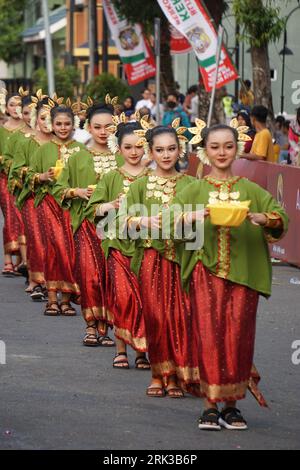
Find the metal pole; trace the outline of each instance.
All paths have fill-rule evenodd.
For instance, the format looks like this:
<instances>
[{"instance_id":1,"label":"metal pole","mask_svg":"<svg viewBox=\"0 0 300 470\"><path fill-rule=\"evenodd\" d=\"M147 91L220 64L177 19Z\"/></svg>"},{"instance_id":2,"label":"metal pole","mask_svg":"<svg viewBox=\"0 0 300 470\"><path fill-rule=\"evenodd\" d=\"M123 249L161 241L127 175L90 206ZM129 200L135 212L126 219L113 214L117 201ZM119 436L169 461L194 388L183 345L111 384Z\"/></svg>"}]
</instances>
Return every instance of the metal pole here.
<instances>
[{"instance_id":1,"label":"metal pole","mask_svg":"<svg viewBox=\"0 0 300 470\"><path fill-rule=\"evenodd\" d=\"M216 55L216 69L212 91L209 110L207 123L207 127L210 127L211 123L213 110L215 99L216 87L217 85L219 68L221 53L224 30L223 26L219 26L218 33L218 39Z\"/></svg>"},{"instance_id":2,"label":"metal pole","mask_svg":"<svg viewBox=\"0 0 300 470\"><path fill-rule=\"evenodd\" d=\"M94 76L100 75L99 74L99 61L98 42L98 15L97 0L93 0L93 7L94 27Z\"/></svg>"},{"instance_id":3,"label":"metal pole","mask_svg":"<svg viewBox=\"0 0 300 470\"><path fill-rule=\"evenodd\" d=\"M102 24L103 29L102 38L102 72L108 73L108 26L105 14L104 8L103 7Z\"/></svg>"},{"instance_id":4,"label":"metal pole","mask_svg":"<svg viewBox=\"0 0 300 470\"><path fill-rule=\"evenodd\" d=\"M43 13L45 29L45 38L46 60L47 69L48 83L48 92L51 97L55 90L54 70L53 61L53 55L51 35L50 31L49 16L48 4L47 0L42 0Z\"/></svg>"},{"instance_id":5,"label":"metal pole","mask_svg":"<svg viewBox=\"0 0 300 470\"><path fill-rule=\"evenodd\" d=\"M155 24L154 22L155 32L155 44L156 66L156 121L159 126L161 120L160 113L160 59L160 51L161 29L161 19L159 18L155 18Z\"/></svg>"},{"instance_id":6,"label":"metal pole","mask_svg":"<svg viewBox=\"0 0 300 470\"><path fill-rule=\"evenodd\" d=\"M238 23L236 23L236 28L235 33L236 37L235 42L235 62L236 68L239 75L240 69L240 48L239 43L240 27ZM236 80L235 83L235 98L236 102L238 102L239 94L239 80Z\"/></svg>"},{"instance_id":7,"label":"metal pole","mask_svg":"<svg viewBox=\"0 0 300 470\"><path fill-rule=\"evenodd\" d=\"M70 20L69 39L69 60L71 65L74 65L74 18L75 4L75 0L70 0L70 7L69 16Z\"/></svg>"},{"instance_id":8,"label":"metal pole","mask_svg":"<svg viewBox=\"0 0 300 470\"><path fill-rule=\"evenodd\" d=\"M283 53L282 68L282 73L281 92L281 114L283 114L284 108L284 101L285 99L284 94L284 90L285 72L285 53L287 41L287 33L286 26L285 24L284 37Z\"/></svg>"},{"instance_id":9,"label":"metal pole","mask_svg":"<svg viewBox=\"0 0 300 470\"><path fill-rule=\"evenodd\" d=\"M95 68L95 53L94 55L95 47L95 24L94 11L93 6L94 0L89 0L88 3L88 11L89 33L89 80L92 80L94 78Z\"/></svg>"}]
</instances>

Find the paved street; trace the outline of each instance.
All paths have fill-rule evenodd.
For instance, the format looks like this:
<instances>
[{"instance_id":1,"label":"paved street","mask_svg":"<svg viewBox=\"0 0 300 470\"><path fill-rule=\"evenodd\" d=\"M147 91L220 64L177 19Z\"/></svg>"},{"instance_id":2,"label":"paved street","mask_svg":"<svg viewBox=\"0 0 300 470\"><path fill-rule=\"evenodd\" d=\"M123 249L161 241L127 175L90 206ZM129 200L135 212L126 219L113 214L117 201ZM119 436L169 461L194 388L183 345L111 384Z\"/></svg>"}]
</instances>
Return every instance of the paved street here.
<instances>
[{"instance_id":1,"label":"paved street","mask_svg":"<svg viewBox=\"0 0 300 470\"><path fill-rule=\"evenodd\" d=\"M0 275L0 339L6 343L7 352L6 365L0 365L0 449L128 449L168 450L219 449L295 449L300 447L300 414L299 410L300 366L291 364L292 342L300 338L300 285L290 285L290 277L300 277L300 271L292 267L275 265L274 269L273 296L271 300L261 300L258 319L255 363L262 376L261 388L270 406L269 410L260 408L250 394L241 406L250 428L247 432L224 431L217 433L209 433L198 430L196 423L201 407L200 400L190 397L180 400L147 398L145 392L150 376L149 372L137 371L133 367L128 371L112 370L113 350L108 348L85 348L81 344L85 326L79 314L76 318L50 318L42 315L43 304L31 302L24 292L24 278L7 279Z\"/></svg>"}]
</instances>

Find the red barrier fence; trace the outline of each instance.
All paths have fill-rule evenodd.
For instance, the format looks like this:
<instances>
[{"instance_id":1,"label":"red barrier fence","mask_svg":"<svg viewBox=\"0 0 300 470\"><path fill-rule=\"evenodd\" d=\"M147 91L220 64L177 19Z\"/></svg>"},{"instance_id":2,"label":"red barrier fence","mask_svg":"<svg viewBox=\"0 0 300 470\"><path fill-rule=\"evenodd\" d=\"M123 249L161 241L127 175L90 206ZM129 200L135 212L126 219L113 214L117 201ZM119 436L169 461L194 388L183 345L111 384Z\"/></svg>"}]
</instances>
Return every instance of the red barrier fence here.
<instances>
[{"instance_id":1,"label":"red barrier fence","mask_svg":"<svg viewBox=\"0 0 300 470\"><path fill-rule=\"evenodd\" d=\"M288 165L282 165L258 161L250 161L243 159L234 162L234 174L246 177L268 190L283 206L289 215L290 223L288 232L284 238L276 243L270 245L270 250L272 257L282 260L300 267L300 168L292 167ZM195 156L191 154L190 161L189 174L195 175L200 160ZM209 167L205 167L204 174L209 174Z\"/></svg>"}]
</instances>

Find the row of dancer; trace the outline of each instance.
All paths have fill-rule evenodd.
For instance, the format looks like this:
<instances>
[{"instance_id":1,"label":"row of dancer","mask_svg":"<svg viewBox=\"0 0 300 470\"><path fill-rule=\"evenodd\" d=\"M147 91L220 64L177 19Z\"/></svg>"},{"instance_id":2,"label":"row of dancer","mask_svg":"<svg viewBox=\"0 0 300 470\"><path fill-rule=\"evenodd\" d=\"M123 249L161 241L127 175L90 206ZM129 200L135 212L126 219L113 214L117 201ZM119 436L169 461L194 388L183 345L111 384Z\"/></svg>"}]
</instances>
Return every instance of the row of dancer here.
<instances>
[{"instance_id":1,"label":"row of dancer","mask_svg":"<svg viewBox=\"0 0 300 470\"><path fill-rule=\"evenodd\" d=\"M200 144L199 158L211 165L211 174L201 181L177 172L176 166L185 149L186 130L175 121L171 128L159 126L152 128L146 120L126 124L122 117L116 118L112 104L90 104L84 107L87 113L87 127L93 138L88 148L71 139L77 106L64 105L56 96L51 100L40 92L31 103L31 124L35 131L21 134L8 163L8 153L4 152L4 162L9 169L7 186L21 211L27 242L27 262L33 289L47 290L48 300L44 313L51 316L76 314L70 300L80 303L87 330L83 342L86 346L110 345L114 343L107 335L108 327L113 325L117 344L117 353L112 364L116 368L128 369L127 344L136 351L136 368L145 370L151 367L152 379L147 391L149 397L183 398L185 392L204 398L205 408L199 420L199 428L219 430L222 425L230 429L247 429L247 423L236 406L237 400L244 399L248 387L262 406L267 405L257 387L259 376L253 364L256 316L259 295L270 296L271 268L267 242L279 240L287 230L287 216L271 195L247 179L233 176L232 165L239 151L239 139L244 139L244 129L217 125L206 130L202 121L189 131L194 135L191 143ZM240 227L234 228L212 225L207 204L219 201L236 202L251 200L249 215ZM194 236L194 226L205 232L203 245L187 249L186 230ZM162 225L164 219L171 221L169 237L163 238ZM144 163L144 155L155 162L155 169L149 170ZM225 403L222 411L217 408L220 402Z\"/></svg>"}]
</instances>

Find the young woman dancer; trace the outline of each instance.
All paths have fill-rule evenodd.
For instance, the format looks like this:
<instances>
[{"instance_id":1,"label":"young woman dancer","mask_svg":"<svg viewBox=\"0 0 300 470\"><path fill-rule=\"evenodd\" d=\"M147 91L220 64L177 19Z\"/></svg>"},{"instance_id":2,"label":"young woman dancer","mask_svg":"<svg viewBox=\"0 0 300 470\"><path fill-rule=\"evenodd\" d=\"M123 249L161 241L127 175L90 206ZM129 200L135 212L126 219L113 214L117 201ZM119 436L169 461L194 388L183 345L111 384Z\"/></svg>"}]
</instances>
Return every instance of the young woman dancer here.
<instances>
[{"instance_id":1,"label":"young woman dancer","mask_svg":"<svg viewBox=\"0 0 300 470\"><path fill-rule=\"evenodd\" d=\"M32 97L31 114L31 125L35 130L35 134L26 139L23 139L17 146L15 156L12 163L9 176L9 181L10 187L14 189L14 194L16 197L16 203L21 212L25 230L27 251L27 261L29 273L29 285L25 292L30 293L31 299L35 301L45 300L47 294L45 289L44 268L44 250L38 220L37 210L34 206L34 195L29 185L25 183L26 178L29 168L33 165L35 152L44 144L50 141L53 136L47 124L47 113L48 97L44 96L41 90L39 90L36 97Z\"/></svg>"},{"instance_id":2,"label":"young woman dancer","mask_svg":"<svg viewBox=\"0 0 300 470\"><path fill-rule=\"evenodd\" d=\"M26 242L25 239L21 214L15 206L15 201L13 196L9 193L7 183L8 168L5 162L4 156L9 139L16 133L25 126L24 122L20 118L17 109L21 104L21 97L18 95L8 95L6 90L1 90L0 99L2 110L9 116L4 126L0 128L0 204L4 219L3 235L4 249L4 267L2 274L8 277L12 277L16 275L21 275L18 271L18 266L21 260L20 253L21 248L24 258L26 250L25 246ZM16 255L16 265L13 264L12 256Z\"/></svg>"},{"instance_id":3,"label":"young woman dancer","mask_svg":"<svg viewBox=\"0 0 300 470\"><path fill-rule=\"evenodd\" d=\"M170 239L163 239L159 227L160 213L166 210L176 194L192 182L193 178L176 172L175 165L184 153L187 139L182 135L186 129L182 127L175 130L179 124L177 119L171 128L160 126L146 132L146 144L150 149L150 157L157 163L157 169L150 175L141 178L130 187L127 197L128 215L125 214L129 233L138 230L142 236L137 240L131 266L138 275L142 302L149 356L152 374L152 380L147 390L147 395L151 397L162 397L166 394L173 398L180 398L184 396L181 386L192 381L191 373L192 369L189 359L190 327L189 299L182 289L180 279L180 269L176 255L174 244ZM150 226L158 231L155 238L147 231ZM141 210L131 208L141 206ZM120 212L120 219L124 215Z\"/></svg>"},{"instance_id":4,"label":"young woman dancer","mask_svg":"<svg viewBox=\"0 0 300 470\"><path fill-rule=\"evenodd\" d=\"M77 300L81 292L74 276L75 260L75 253L74 242L72 234L70 214L59 207L52 194L57 172L57 162L61 165L65 165L70 156L80 151L85 146L71 139L74 127L74 114L71 108L50 100L50 109L51 124L54 135L50 142L46 143L39 148L35 154L34 161L28 174L27 181L35 195L35 205L38 211L38 221L42 240L46 255L44 259L44 275L49 299L44 314L52 316L60 315L69 316L77 315L70 303L70 298ZM57 296L60 291L63 299L59 305Z\"/></svg>"},{"instance_id":5,"label":"young woman dancer","mask_svg":"<svg viewBox=\"0 0 300 470\"><path fill-rule=\"evenodd\" d=\"M59 204L70 209L75 245L75 276L81 290L81 303L82 315L86 322L86 334L83 340L84 346L114 346L114 341L107 336L107 322L105 304L105 293L106 263L99 239L97 235L95 225L86 219L84 212L87 203L93 192L93 188L103 175L118 167L123 159L119 156L112 154L106 145L109 134L107 128L112 125L113 108L111 105L99 104L88 107L87 114L88 130L92 137L91 141L87 150L83 150L71 156L54 188L53 194Z\"/></svg>"},{"instance_id":6,"label":"young woman dancer","mask_svg":"<svg viewBox=\"0 0 300 470\"><path fill-rule=\"evenodd\" d=\"M147 347L137 279L130 269L130 261L134 251L134 244L127 240L119 240L115 233L110 233L111 229L109 226L105 237L102 241L102 247L107 258L108 276L106 286L106 302L108 309L112 314L111 320L114 324L117 347L117 353L112 367L129 369L126 348L127 343L137 352L136 361L136 369L149 369L149 364L145 356ZM114 121L117 125L114 130L117 137L117 144L111 145L115 152L120 151L125 162L122 167L110 172L101 179L91 197L86 209L86 217L95 222L108 214L113 218L118 208L122 197L127 193L132 182L144 175L147 171L141 163L144 151L142 146L136 146L139 137L134 134L135 130L142 129L138 123L132 123L126 124L115 117ZM125 120L125 116L121 114L121 119ZM113 142L113 136L109 141Z\"/></svg>"},{"instance_id":7,"label":"young woman dancer","mask_svg":"<svg viewBox=\"0 0 300 470\"><path fill-rule=\"evenodd\" d=\"M181 259L181 267L182 279L185 286L190 285L191 313L194 333L191 342L198 354L198 380L188 388L193 393L204 398L204 411L199 421L199 429L221 430L221 425L229 429L247 429L246 421L236 407L236 402L244 398L248 387L263 407L267 405L256 387L259 377L253 366L256 317L259 295L268 297L271 292L271 267L268 243L279 240L284 234L287 228L287 216L282 208L267 191L245 178L233 175L232 164L239 153L238 138L245 140L244 128L239 128L235 120L234 128L222 125L213 126L203 132L204 140L200 156L204 163L209 163L212 168L210 175L192 184L177 196L173 202L183 207L191 203L196 210L196 204L212 204L225 202L236 206L241 201L251 201L248 217L239 227L213 225L208 210L202 211L193 210L184 214L184 220L187 225L202 219L206 213L204 225L204 245L202 249L192 251L184 250ZM220 402L225 403L222 411L217 410ZM199 126L199 141L202 139Z\"/></svg>"}]
</instances>

